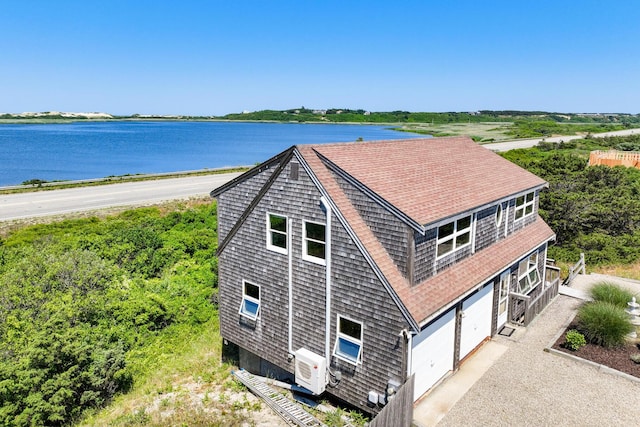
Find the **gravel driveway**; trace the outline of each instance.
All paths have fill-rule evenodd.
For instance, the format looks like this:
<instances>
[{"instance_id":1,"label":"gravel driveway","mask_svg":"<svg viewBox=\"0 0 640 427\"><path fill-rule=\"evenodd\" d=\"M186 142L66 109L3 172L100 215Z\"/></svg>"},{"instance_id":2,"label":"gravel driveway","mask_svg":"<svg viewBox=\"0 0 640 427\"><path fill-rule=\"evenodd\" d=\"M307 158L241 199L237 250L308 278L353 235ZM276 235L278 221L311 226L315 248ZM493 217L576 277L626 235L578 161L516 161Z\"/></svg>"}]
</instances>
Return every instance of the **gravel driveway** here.
<instances>
[{"instance_id":1,"label":"gravel driveway","mask_svg":"<svg viewBox=\"0 0 640 427\"><path fill-rule=\"evenodd\" d=\"M493 339L510 347L455 405L439 424L439 426L590 426L640 425L640 383L602 372L590 366L548 353L543 351L580 304L578 300L561 295L525 330L518 330L513 339L497 336Z\"/></svg>"}]
</instances>

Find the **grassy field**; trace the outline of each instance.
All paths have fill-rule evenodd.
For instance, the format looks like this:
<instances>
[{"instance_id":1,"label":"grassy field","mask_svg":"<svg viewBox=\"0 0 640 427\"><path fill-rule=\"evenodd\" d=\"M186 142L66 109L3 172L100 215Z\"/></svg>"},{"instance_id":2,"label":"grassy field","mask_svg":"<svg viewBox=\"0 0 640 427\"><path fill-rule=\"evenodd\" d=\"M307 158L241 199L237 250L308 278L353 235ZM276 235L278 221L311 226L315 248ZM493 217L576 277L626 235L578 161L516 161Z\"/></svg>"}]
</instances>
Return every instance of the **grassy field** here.
<instances>
[{"instance_id":1,"label":"grassy field","mask_svg":"<svg viewBox=\"0 0 640 427\"><path fill-rule=\"evenodd\" d=\"M481 123L458 123L436 124L405 124L398 128L399 130L437 136L449 136L466 135L471 137L478 142L494 142L514 139L506 134L513 123L509 122L483 122Z\"/></svg>"}]
</instances>

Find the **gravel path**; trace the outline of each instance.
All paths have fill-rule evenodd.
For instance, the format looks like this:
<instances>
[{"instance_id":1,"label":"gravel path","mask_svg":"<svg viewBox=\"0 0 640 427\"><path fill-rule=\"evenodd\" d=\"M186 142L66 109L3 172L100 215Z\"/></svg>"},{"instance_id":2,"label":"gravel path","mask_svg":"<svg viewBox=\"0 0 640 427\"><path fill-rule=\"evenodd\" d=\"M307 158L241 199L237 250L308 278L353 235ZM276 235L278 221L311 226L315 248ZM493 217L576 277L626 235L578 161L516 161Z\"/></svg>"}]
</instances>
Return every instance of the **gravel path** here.
<instances>
[{"instance_id":1,"label":"gravel path","mask_svg":"<svg viewBox=\"0 0 640 427\"><path fill-rule=\"evenodd\" d=\"M499 336L493 338L502 343L508 343L509 349L459 401L441 421L440 426L582 426L638 425L640 418L640 384L617 376L601 372L590 366L548 353L543 351L580 304L578 300L565 296L560 296L525 330L518 330L513 340Z\"/></svg>"}]
</instances>

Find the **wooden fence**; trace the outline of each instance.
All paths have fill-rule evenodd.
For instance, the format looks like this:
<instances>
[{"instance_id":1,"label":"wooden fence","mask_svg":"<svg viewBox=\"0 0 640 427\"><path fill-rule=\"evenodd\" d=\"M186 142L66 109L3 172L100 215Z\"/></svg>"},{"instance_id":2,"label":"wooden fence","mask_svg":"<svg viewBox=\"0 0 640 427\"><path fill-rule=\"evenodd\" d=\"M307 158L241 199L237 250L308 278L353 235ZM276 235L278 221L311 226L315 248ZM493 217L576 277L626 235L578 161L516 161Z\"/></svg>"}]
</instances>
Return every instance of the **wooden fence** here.
<instances>
[{"instance_id":1,"label":"wooden fence","mask_svg":"<svg viewBox=\"0 0 640 427\"><path fill-rule=\"evenodd\" d=\"M589 165L592 166L596 165L615 166L622 166L640 168L640 152L622 152L614 150L604 151L598 150L590 152Z\"/></svg>"},{"instance_id":2,"label":"wooden fence","mask_svg":"<svg viewBox=\"0 0 640 427\"><path fill-rule=\"evenodd\" d=\"M578 274L586 274L585 257L584 253L581 253L579 261L575 265L570 267L568 276L562 284L568 287Z\"/></svg>"},{"instance_id":3,"label":"wooden fence","mask_svg":"<svg viewBox=\"0 0 640 427\"><path fill-rule=\"evenodd\" d=\"M370 427L387 427L391 426L398 427L408 427L412 426L413 414L414 375L412 375L393 396L382 410L368 425Z\"/></svg>"},{"instance_id":4,"label":"wooden fence","mask_svg":"<svg viewBox=\"0 0 640 427\"><path fill-rule=\"evenodd\" d=\"M545 283L541 285L544 287L541 292L535 296L525 295L513 292L509 294L509 318L511 323L526 326L557 296L560 284L560 269L552 266L546 266Z\"/></svg>"}]
</instances>

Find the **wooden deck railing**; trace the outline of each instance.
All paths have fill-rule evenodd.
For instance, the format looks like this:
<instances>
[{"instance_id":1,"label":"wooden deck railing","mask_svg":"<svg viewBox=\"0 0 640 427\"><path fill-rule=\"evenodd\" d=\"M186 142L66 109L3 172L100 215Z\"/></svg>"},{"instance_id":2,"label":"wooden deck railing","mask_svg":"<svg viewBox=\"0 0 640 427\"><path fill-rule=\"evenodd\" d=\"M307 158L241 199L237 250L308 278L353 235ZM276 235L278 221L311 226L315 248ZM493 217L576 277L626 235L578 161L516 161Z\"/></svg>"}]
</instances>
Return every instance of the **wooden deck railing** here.
<instances>
[{"instance_id":1,"label":"wooden deck railing","mask_svg":"<svg viewBox=\"0 0 640 427\"><path fill-rule=\"evenodd\" d=\"M562 284L563 285L569 286L576 276L581 273L586 275L585 257L584 253L581 253L579 261L573 266L569 267L569 275Z\"/></svg>"},{"instance_id":2,"label":"wooden deck railing","mask_svg":"<svg viewBox=\"0 0 640 427\"><path fill-rule=\"evenodd\" d=\"M527 326L558 294L560 283L560 269L552 266L546 266L545 282L542 291L534 297L513 292L509 294L509 318L510 322L518 325Z\"/></svg>"}]
</instances>

